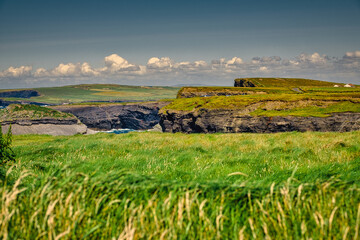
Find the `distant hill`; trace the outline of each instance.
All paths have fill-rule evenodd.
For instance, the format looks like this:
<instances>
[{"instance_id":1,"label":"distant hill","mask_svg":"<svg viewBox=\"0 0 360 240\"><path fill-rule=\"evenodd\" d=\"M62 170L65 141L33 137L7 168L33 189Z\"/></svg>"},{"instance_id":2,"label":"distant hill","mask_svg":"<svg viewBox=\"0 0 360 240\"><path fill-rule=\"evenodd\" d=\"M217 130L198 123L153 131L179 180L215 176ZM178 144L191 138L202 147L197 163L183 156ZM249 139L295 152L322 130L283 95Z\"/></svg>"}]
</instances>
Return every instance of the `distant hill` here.
<instances>
[{"instance_id":1,"label":"distant hill","mask_svg":"<svg viewBox=\"0 0 360 240\"><path fill-rule=\"evenodd\" d=\"M83 84L81 85L75 85L59 87L33 88L33 90L39 93L39 96L33 96L27 99L28 101L35 102L39 102L53 104L72 103L102 101L143 101L175 98L177 93L180 88L176 87L146 86L133 86L110 84ZM3 99L12 101L16 100L23 101L25 99L14 96L8 94L9 90L0 90L0 96L3 92Z\"/></svg>"},{"instance_id":2,"label":"distant hill","mask_svg":"<svg viewBox=\"0 0 360 240\"><path fill-rule=\"evenodd\" d=\"M327 87L334 86L335 84L342 85L346 85L343 83L339 83L329 82L317 80L306 79L296 78L239 78L234 80L234 86L237 87L292 87L313 86L317 86Z\"/></svg>"}]
</instances>

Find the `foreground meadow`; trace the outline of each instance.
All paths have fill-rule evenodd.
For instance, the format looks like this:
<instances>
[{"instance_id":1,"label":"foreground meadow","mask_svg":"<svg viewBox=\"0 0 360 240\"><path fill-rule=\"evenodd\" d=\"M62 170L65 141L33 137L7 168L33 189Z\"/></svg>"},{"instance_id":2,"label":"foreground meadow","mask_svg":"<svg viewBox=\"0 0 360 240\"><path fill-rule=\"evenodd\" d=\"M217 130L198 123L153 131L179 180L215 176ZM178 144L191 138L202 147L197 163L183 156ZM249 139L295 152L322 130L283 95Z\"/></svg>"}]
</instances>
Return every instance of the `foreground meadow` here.
<instances>
[{"instance_id":1,"label":"foreground meadow","mask_svg":"<svg viewBox=\"0 0 360 240\"><path fill-rule=\"evenodd\" d=\"M18 162L12 167L7 167L7 176L2 176L1 189L0 238L7 239L209 239L359 239L360 217L360 132L338 133L319 133L237 134L172 134L143 132L119 135L99 134L88 136L56 137L48 136L15 136L13 143Z\"/></svg>"}]
</instances>

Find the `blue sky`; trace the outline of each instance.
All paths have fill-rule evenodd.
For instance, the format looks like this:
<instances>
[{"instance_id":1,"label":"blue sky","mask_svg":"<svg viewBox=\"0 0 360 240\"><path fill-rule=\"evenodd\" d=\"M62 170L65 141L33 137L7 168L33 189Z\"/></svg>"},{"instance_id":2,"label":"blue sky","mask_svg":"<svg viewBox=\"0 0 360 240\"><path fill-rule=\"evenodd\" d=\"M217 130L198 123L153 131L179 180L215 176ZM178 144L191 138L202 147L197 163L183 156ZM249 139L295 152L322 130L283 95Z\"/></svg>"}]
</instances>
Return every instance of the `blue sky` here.
<instances>
[{"instance_id":1,"label":"blue sky","mask_svg":"<svg viewBox=\"0 0 360 240\"><path fill-rule=\"evenodd\" d=\"M0 88L60 85L76 82L109 82L123 84L150 85L168 85L202 83L206 82L218 85L231 85L233 77L252 76L273 76L306 77L333 81L340 80L357 83L360 77L360 0L330 0L276 1L261 0L215 1L211 0L203 1L148 1L140 0L126 1L64 0L60 1L44 0L0 0Z\"/></svg>"}]
</instances>

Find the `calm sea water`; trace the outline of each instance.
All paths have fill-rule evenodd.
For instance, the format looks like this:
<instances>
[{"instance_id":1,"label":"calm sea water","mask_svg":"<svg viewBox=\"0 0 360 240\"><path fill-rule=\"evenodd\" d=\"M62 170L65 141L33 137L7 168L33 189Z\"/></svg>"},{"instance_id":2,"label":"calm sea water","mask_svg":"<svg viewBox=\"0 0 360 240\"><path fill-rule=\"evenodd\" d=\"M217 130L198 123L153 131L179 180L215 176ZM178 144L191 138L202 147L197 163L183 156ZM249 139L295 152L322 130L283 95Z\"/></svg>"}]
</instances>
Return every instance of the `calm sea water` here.
<instances>
[{"instance_id":1,"label":"calm sea water","mask_svg":"<svg viewBox=\"0 0 360 240\"><path fill-rule=\"evenodd\" d=\"M122 134L132 132L134 132L138 130L130 129L113 129L109 131L105 131L103 132L117 134Z\"/></svg>"}]
</instances>

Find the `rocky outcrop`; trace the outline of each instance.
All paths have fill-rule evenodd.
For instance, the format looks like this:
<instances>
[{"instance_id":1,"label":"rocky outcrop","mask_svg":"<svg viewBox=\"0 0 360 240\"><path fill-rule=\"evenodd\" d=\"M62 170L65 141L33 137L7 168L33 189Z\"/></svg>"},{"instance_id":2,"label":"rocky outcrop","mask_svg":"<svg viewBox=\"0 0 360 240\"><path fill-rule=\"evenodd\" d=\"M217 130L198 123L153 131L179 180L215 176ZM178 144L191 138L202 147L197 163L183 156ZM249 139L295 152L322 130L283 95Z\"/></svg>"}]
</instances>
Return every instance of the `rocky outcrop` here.
<instances>
[{"instance_id":1,"label":"rocky outcrop","mask_svg":"<svg viewBox=\"0 0 360 240\"><path fill-rule=\"evenodd\" d=\"M360 130L360 113L335 113L328 117L301 117L287 116L283 117L277 116L273 117L255 116L245 115L236 110L210 110L204 109L197 112L184 112L172 110L162 111L160 124L164 132L205 133L214 133L218 132L227 133L239 133L243 132L256 133L268 133L292 131L320 131L324 132L329 131L337 131L342 132L347 131Z\"/></svg>"},{"instance_id":2,"label":"rocky outcrop","mask_svg":"<svg viewBox=\"0 0 360 240\"><path fill-rule=\"evenodd\" d=\"M34 90L19 90L15 91L8 91L0 92L0 97L3 98L32 98L30 97L40 96L39 92Z\"/></svg>"},{"instance_id":3,"label":"rocky outcrop","mask_svg":"<svg viewBox=\"0 0 360 240\"><path fill-rule=\"evenodd\" d=\"M50 107L56 110L73 114L83 123L90 128L100 130L106 130L124 128L134 129L135 130L150 129L159 123L160 117L158 114L160 108L166 106L169 102L151 102L149 103L116 104L110 105L67 105Z\"/></svg>"},{"instance_id":4,"label":"rocky outcrop","mask_svg":"<svg viewBox=\"0 0 360 240\"><path fill-rule=\"evenodd\" d=\"M12 132L14 135L29 134L47 134L56 136L57 135L66 135L83 134L87 133L87 127L75 118L69 119L61 119L46 118L42 119L19 119L12 121L5 121L1 122L2 131L7 132L11 124Z\"/></svg>"},{"instance_id":5,"label":"rocky outcrop","mask_svg":"<svg viewBox=\"0 0 360 240\"><path fill-rule=\"evenodd\" d=\"M235 79L234 82L234 87L256 87L256 85L251 81L247 79Z\"/></svg>"}]
</instances>

